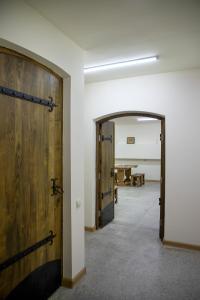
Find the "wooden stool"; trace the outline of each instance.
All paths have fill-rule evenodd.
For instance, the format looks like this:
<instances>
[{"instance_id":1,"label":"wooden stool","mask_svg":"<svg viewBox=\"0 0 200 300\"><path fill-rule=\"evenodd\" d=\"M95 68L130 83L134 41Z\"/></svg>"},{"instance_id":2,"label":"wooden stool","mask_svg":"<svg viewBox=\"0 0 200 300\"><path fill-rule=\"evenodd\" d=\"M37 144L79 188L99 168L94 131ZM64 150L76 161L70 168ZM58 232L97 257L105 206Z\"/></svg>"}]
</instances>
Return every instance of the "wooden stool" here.
<instances>
[{"instance_id":1,"label":"wooden stool","mask_svg":"<svg viewBox=\"0 0 200 300\"><path fill-rule=\"evenodd\" d=\"M136 173L142 176L141 177L142 185L145 184L145 174L143 173Z\"/></svg>"},{"instance_id":2,"label":"wooden stool","mask_svg":"<svg viewBox=\"0 0 200 300\"><path fill-rule=\"evenodd\" d=\"M138 173L131 175L131 184L134 186L138 186L136 187L142 186L145 182L145 174L143 173Z\"/></svg>"}]
</instances>

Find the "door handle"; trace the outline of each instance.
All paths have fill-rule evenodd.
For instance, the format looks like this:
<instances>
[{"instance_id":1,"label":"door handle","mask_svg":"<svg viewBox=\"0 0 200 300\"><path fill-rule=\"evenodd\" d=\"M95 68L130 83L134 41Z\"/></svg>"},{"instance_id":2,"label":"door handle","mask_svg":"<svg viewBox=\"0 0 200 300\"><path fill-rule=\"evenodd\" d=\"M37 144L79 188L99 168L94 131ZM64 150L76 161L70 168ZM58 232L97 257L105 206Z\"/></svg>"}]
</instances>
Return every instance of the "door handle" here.
<instances>
[{"instance_id":1,"label":"door handle","mask_svg":"<svg viewBox=\"0 0 200 300\"><path fill-rule=\"evenodd\" d=\"M59 194L63 194L64 192L62 187L58 185L57 186L56 180L57 182L58 178L51 178L52 184L51 189L52 187L52 192L51 196L57 195Z\"/></svg>"}]
</instances>

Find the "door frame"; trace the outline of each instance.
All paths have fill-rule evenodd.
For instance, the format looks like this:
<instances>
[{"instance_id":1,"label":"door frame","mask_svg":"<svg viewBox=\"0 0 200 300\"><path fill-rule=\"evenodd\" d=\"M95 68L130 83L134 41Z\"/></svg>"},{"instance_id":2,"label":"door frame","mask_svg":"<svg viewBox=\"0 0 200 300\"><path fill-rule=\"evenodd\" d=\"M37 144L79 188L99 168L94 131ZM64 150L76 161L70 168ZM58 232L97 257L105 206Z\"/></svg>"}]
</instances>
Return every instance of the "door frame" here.
<instances>
[{"instance_id":1,"label":"door frame","mask_svg":"<svg viewBox=\"0 0 200 300\"><path fill-rule=\"evenodd\" d=\"M101 153L99 145L100 128L102 123L118 118L132 116L146 117L155 118L161 121L161 167L160 165L161 171L160 193L160 197L162 200L162 204L160 210L160 220L162 215L163 220L165 221L165 116L160 114L150 112L136 111L124 111L126 112L121 111L123 112L118 112L108 115L103 116L99 118L96 121L96 197L95 220L95 225L96 229L100 229L99 222L99 200L100 190L99 175L100 169ZM164 233L165 223L164 221L163 223L163 229L161 233L160 231L160 239L163 240L164 238Z\"/></svg>"},{"instance_id":2,"label":"door frame","mask_svg":"<svg viewBox=\"0 0 200 300\"><path fill-rule=\"evenodd\" d=\"M64 106L63 95L64 91L63 86L63 81L64 77L63 76L58 74L57 70L55 71L50 67L39 61L39 58L33 58L31 54L33 53L29 52L28 55L23 53L23 49L16 50L15 48L10 45L1 45L1 42L0 45L0 50L5 53L12 56L21 58L47 71L57 78L58 78L61 89L60 95L60 100L62 104L61 123L61 138L62 136L61 145L62 145L61 150L61 170L62 178L59 179L60 186L63 187L63 185L64 179L63 181L64 173L64 164L63 160L64 148L63 136L64 128L63 124L64 122ZM61 230L60 234L61 238L60 242L61 264L61 281L60 286L62 286L63 276L63 255L64 257L63 250L64 243L63 240L63 201L64 203L63 195L61 195L61 215L60 224ZM37 271L42 265L39 268L34 270L33 272ZM12 290L14 291L18 286L17 286ZM28 276L32 274L30 272ZM27 276L26 278L23 280L26 280Z\"/></svg>"}]
</instances>

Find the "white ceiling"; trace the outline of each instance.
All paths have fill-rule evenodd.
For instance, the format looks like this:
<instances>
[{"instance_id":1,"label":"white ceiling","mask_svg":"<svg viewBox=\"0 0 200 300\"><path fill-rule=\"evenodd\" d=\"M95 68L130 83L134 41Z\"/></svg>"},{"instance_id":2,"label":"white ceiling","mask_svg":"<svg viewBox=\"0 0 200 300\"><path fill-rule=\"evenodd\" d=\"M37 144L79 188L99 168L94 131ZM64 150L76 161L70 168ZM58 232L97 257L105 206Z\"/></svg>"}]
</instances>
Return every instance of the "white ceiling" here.
<instances>
[{"instance_id":1,"label":"white ceiling","mask_svg":"<svg viewBox=\"0 0 200 300\"><path fill-rule=\"evenodd\" d=\"M85 66L90 66L118 61L120 59L131 59L155 55L160 55L159 61L155 63L139 66L139 65L112 71L106 71L98 73L88 74L86 78L87 82L141 75L200 67L200 0L24 0L30 5L76 43L85 50Z\"/></svg>"}]
</instances>

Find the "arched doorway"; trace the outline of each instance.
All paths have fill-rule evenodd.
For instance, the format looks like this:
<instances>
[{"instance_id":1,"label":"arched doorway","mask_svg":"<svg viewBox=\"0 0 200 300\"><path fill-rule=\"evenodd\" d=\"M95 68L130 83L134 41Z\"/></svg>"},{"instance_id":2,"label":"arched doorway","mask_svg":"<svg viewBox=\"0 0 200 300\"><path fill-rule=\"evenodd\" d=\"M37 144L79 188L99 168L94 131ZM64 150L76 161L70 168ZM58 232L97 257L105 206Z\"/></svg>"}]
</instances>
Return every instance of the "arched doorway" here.
<instances>
[{"instance_id":1,"label":"arched doorway","mask_svg":"<svg viewBox=\"0 0 200 300\"><path fill-rule=\"evenodd\" d=\"M112 156L114 135L111 126L108 125L109 121L117 118L133 116L134 117L144 117L153 118L161 121L161 131L160 135L161 147L161 153L160 186L160 195L159 199L160 211L160 215L159 236L162 241L164 237L165 204L165 116L158 114L150 112L134 111L126 111L124 112L119 112L107 115L101 117L96 120L96 227L97 229L104 226L104 224L108 223L114 216L114 184L112 189L102 192L102 182L107 180L106 177L111 177L111 184L114 183L113 166L108 166L104 167L104 172L102 172L102 158L103 152L110 151L110 156ZM105 141L109 141L110 146L102 150L101 144ZM102 207L102 199L107 197L107 199L104 205ZM106 176L106 172L110 172ZM104 130L105 136L103 133ZM103 222L100 221L103 220Z\"/></svg>"}]
</instances>

